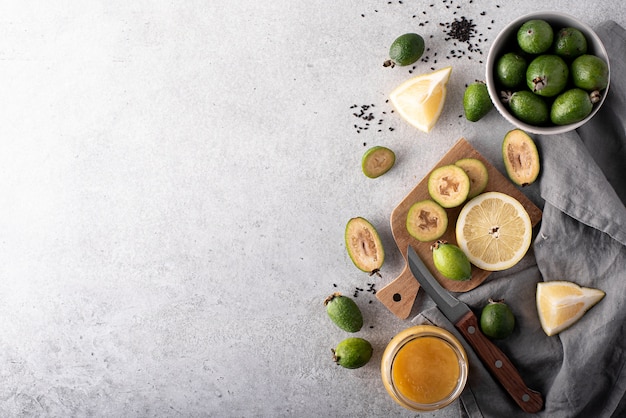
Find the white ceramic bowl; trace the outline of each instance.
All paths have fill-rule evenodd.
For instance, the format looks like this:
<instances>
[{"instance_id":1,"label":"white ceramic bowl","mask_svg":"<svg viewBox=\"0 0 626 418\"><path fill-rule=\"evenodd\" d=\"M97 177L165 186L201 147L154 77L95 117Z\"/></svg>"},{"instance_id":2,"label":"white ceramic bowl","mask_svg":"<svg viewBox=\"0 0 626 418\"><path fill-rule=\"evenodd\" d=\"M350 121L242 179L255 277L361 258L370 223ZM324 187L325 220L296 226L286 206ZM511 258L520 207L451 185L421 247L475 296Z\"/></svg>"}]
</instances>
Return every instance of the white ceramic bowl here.
<instances>
[{"instance_id":1,"label":"white ceramic bowl","mask_svg":"<svg viewBox=\"0 0 626 418\"><path fill-rule=\"evenodd\" d=\"M597 112L604 102L610 85L610 68L609 59L602 42L595 32L586 24L574 17L564 13L558 12L545 11L527 14L517 18L504 27L494 40L489 50L486 65L486 81L489 94L494 105L500 114L511 123L517 127L528 132L538 134L557 134L567 132L577 128L589 121ZM567 27L577 28L585 35L588 45L587 53L595 55L603 59L609 67L609 83L606 89L602 91L602 96L600 101L594 104L592 112L584 119L573 124L563 125L534 126L521 121L511 114L506 105L501 102L500 95L501 90L497 85L494 74L494 69L498 58L507 52L516 50L516 40L517 32L523 23L532 19L541 19L547 21L552 27L555 33L562 28Z\"/></svg>"}]
</instances>

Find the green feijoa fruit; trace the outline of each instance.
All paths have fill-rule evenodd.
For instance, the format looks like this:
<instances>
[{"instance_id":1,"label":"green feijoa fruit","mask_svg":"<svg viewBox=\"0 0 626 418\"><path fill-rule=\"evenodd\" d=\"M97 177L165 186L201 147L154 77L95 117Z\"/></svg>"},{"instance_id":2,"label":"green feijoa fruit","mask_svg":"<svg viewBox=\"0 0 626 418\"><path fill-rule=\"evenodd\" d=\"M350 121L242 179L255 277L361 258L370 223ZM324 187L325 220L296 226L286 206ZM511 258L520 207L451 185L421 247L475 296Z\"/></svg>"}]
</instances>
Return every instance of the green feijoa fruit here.
<instances>
[{"instance_id":1,"label":"green feijoa fruit","mask_svg":"<svg viewBox=\"0 0 626 418\"><path fill-rule=\"evenodd\" d=\"M375 227L366 219L361 217L356 217L349 220L345 229L345 242L348 254L356 267L363 271L370 273L375 273L383 266L385 254L381 239Z\"/></svg>"},{"instance_id":2,"label":"green feijoa fruit","mask_svg":"<svg viewBox=\"0 0 626 418\"><path fill-rule=\"evenodd\" d=\"M571 65L571 72L573 81L575 86L590 92L596 90L600 91L607 87L609 79L609 68L605 61L594 55L582 55L574 60Z\"/></svg>"},{"instance_id":3,"label":"green feijoa fruit","mask_svg":"<svg viewBox=\"0 0 626 418\"><path fill-rule=\"evenodd\" d=\"M496 64L496 76L499 83L506 88L513 89L521 86L525 84L526 76L526 72L528 64L525 58L518 54L510 51L499 58Z\"/></svg>"},{"instance_id":4,"label":"green feijoa fruit","mask_svg":"<svg viewBox=\"0 0 626 418\"><path fill-rule=\"evenodd\" d=\"M329 296L323 301L328 315L333 322L339 327L345 331L350 332L357 332L363 327L363 317L361 311L356 303L351 298L344 296L337 292Z\"/></svg>"},{"instance_id":5,"label":"green feijoa fruit","mask_svg":"<svg viewBox=\"0 0 626 418\"><path fill-rule=\"evenodd\" d=\"M493 107L486 84L480 81L469 84L465 91L463 100L464 112L467 120L474 122L478 121L488 113Z\"/></svg>"},{"instance_id":6,"label":"green feijoa fruit","mask_svg":"<svg viewBox=\"0 0 626 418\"><path fill-rule=\"evenodd\" d=\"M372 356L373 350L372 345L366 339L355 337L351 337L343 340L335 348L331 350L333 354L333 361L340 366L350 369L360 368L368 363Z\"/></svg>"},{"instance_id":7,"label":"green feijoa fruit","mask_svg":"<svg viewBox=\"0 0 626 418\"><path fill-rule=\"evenodd\" d=\"M487 185L489 177L487 168L483 162L475 158L464 158L455 162L455 165L463 169L466 173L470 181L470 189L468 195L468 200L483 192Z\"/></svg>"},{"instance_id":8,"label":"green feijoa fruit","mask_svg":"<svg viewBox=\"0 0 626 418\"><path fill-rule=\"evenodd\" d=\"M453 280L460 281L470 280L471 276L471 264L465 253L457 246L440 240L438 241L431 247L432 251L434 264L438 271L445 277Z\"/></svg>"},{"instance_id":9,"label":"green feijoa fruit","mask_svg":"<svg viewBox=\"0 0 626 418\"><path fill-rule=\"evenodd\" d=\"M376 178L384 174L392 168L395 163L395 153L388 148L381 146L374 146L366 151L362 158L362 170L365 175L370 178Z\"/></svg>"},{"instance_id":10,"label":"green feijoa fruit","mask_svg":"<svg viewBox=\"0 0 626 418\"><path fill-rule=\"evenodd\" d=\"M467 198L470 188L470 182L469 178L463 169L455 165L446 165L437 168L431 172L428 181L428 190L432 199L444 208L451 208L461 205Z\"/></svg>"},{"instance_id":11,"label":"green feijoa fruit","mask_svg":"<svg viewBox=\"0 0 626 418\"><path fill-rule=\"evenodd\" d=\"M480 318L480 326L483 333L487 336L494 339L502 339L508 337L513 333L515 325L515 317L509 306L502 301L496 301L490 300L489 302L482 310Z\"/></svg>"},{"instance_id":12,"label":"green feijoa fruit","mask_svg":"<svg viewBox=\"0 0 626 418\"><path fill-rule=\"evenodd\" d=\"M395 65L404 66L412 64L418 60L423 54L425 46L424 39L419 35L415 33L406 33L395 39L391 45L389 51L389 56L390 60L384 62L384 66L391 66Z\"/></svg>"},{"instance_id":13,"label":"green feijoa fruit","mask_svg":"<svg viewBox=\"0 0 626 418\"><path fill-rule=\"evenodd\" d=\"M551 47L554 37L554 33L552 28L549 23L544 20L538 19L532 19L522 24L517 33L517 41L520 48L525 52L532 54L540 54L546 52Z\"/></svg>"},{"instance_id":14,"label":"green feijoa fruit","mask_svg":"<svg viewBox=\"0 0 626 418\"><path fill-rule=\"evenodd\" d=\"M527 90L521 90L516 92L515 92L505 98L511 112L517 119L532 125L543 125L549 121L550 114L550 110L546 102L539 96Z\"/></svg>"},{"instance_id":15,"label":"green feijoa fruit","mask_svg":"<svg viewBox=\"0 0 626 418\"><path fill-rule=\"evenodd\" d=\"M587 40L584 34L578 29L570 27L560 29L556 34L554 41L554 52L561 57L568 59L573 59L587 52Z\"/></svg>"},{"instance_id":16,"label":"green feijoa fruit","mask_svg":"<svg viewBox=\"0 0 626 418\"><path fill-rule=\"evenodd\" d=\"M536 94L546 97L553 97L563 91L567 84L569 73L569 68L565 61L560 57L556 55L547 54L541 55L532 60L528 66L526 73L526 80L528 88Z\"/></svg>"},{"instance_id":17,"label":"green feijoa fruit","mask_svg":"<svg viewBox=\"0 0 626 418\"><path fill-rule=\"evenodd\" d=\"M520 129L513 129L505 135L502 145L502 155L506 171L511 181L519 186L527 186L534 182L538 177L540 170L540 163L539 154L535 142L527 133Z\"/></svg>"},{"instance_id":18,"label":"green feijoa fruit","mask_svg":"<svg viewBox=\"0 0 626 418\"><path fill-rule=\"evenodd\" d=\"M441 237L446 231L448 224L448 217L445 209L435 202L431 200L424 200L415 203L410 208L407 215L406 227L410 235L419 241L424 242L433 241Z\"/></svg>"},{"instance_id":19,"label":"green feijoa fruit","mask_svg":"<svg viewBox=\"0 0 626 418\"><path fill-rule=\"evenodd\" d=\"M565 125L578 122L586 118L591 113L593 106L590 95L587 91L577 88L573 88L559 95L554 101L551 107L550 117L552 122L557 125Z\"/></svg>"}]
</instances>

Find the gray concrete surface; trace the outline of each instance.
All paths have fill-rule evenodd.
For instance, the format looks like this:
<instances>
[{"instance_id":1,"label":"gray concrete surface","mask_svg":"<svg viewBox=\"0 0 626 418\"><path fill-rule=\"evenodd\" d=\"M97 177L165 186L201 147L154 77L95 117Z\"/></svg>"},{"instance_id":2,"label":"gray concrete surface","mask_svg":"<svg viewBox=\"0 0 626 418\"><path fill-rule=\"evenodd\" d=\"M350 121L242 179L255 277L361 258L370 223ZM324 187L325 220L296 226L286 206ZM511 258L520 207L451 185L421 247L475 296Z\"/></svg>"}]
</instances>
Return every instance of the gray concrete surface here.
<instances>
[{"instance_id":1,"label":"gray concrete surface","mask_svg":"<svg viewBox=\"0 0 626 418\"><path fill-rule=\"evenodd\" d=\"M501 169L499 143L510 126L494 111L475 125L461 117L464 84L483 77L487 51L498 30L518 15L537 10L534 2L386 1L341 2L243 1L140 2L100 1L26 2L9 0L0 5L0 104L0 260L0 374L0 417L200 417L417 416L393 403L382 386L379 367L382 352L389 339L412 322L398 319L364 289L356 299L365 316L365 326L357 335L372 341L375 351L371 362L360 370L346 370L332 364L330 349L347 335L328 320L321 301L334 290L349 294L372 283L379 290L404 268L389 227L390 212L461 135ZM454 66L445 109L435 129L426 136L393 115L386 100L392 88L412 75L449 65ZM353 216L365 216L378 227L388 254L381 278L370 277L354 268L342 243L345 224ZM397 35L414 30L426 37L428 62L418 62L415 68L382 68L389 45ZM544 1L540 9L567 11L593 26L610 18L626 26L626 10L617 4L576 1ZM364 150L382 144L396 151L397 165L376 181L361 175L360 160ZM463 16L476 22L476 50L458 58L452 51L468 48L446 39L445 24ZM365 125L351 106L372 105L373 120L368 130L354 128ZM458 403L442 411L418 416L460 417Z\"/></svg>"}]
</instances>

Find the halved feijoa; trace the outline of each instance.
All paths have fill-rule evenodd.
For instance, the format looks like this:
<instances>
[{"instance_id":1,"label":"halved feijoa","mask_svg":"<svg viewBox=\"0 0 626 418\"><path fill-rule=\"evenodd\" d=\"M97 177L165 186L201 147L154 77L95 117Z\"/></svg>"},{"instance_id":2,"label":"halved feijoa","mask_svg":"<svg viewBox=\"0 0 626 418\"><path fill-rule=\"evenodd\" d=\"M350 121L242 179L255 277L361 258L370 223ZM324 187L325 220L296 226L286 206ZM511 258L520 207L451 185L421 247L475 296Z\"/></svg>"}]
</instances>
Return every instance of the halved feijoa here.
<instances>
[{"instance_id":1,"label":"halved feijoa","mask_svg":"<svg viewBox=\"0 0 626 418\"><path fill-rule=\"evenodd\" d=\"M488 171L483 162L475 158L464 158L455 162L455 165L461 167L467 174L470 180L470 189L468 195L468 199L471 199L484 191L488 182Z\"/></svg>"},{"instance_id":2,"label":"halved feijoa","mask_svg":"<svg viewBox=\"0 0 626 418\"><path fill-rule=\"evenodd\" d=\"M455 165L446 165L435 169L429 177L428 184L428 190L430 195L433 200L445 208L451 208L461 205L467 199L470 188L470 179L462 168Z\"/></svg>"},{"instance_id":3,"label":"halved feijoa","mask_svg":"<svg viewBox=\"0 0 626 418\"><path fill-rule=\"evenodd\" d=\"M324 304L326 307L327 314L334 323L343 330L352 333L359 331L363 325L363 317L360 309L353 299L352 299L337 292L329 296L324 300Z\"/></svg>"},{"instance_id":4,"label":"halved feijoa","mask_svg":"<svg viewBox=\"0 0 626 418\"><path fill-rule=\"evenodd\" d=\"M373 225L368 221L361 217L356 217L349 220L345 229L345 242L348 253L355 266L361 270L367 272L376 272L382 267L384 260L384 251L381 239Z\"/></svg>"},{"instance_id":5,"label":"halved feijoa","mask_svg":"<svg viewBox=\"0 0 626 418\"><path fill-rule=\"evenodd\" d=\"M365 175L370 178L375 178L384 174L392 168L395 163L395 155L393 151L383 146L374 146L366 151L362 158L362 170Z\"/></svg>"},{"instance_id":6,"label":"halved feijoa","mask_svg":"<svg viewBox=\"0 0 626 418\"><path fill-rule=\"evenodd\" d=\"M445 209L435 202L431 200L424 200L416 203L411 206L407 214L406 227L411 236L422 242L433 241L441 237L446 231L448 223L448 217Z\"/></svg>"},{"instance_id":7,"label":"halved feijoa","mask_svg":"<svg viewBox=\"0 0 626 418\"><path fill-rule=\"evenodd\" d=\"M440 240L438 241L432 246L433 262L438 271L444 276L450 279L460 281L470 280L471 276L471 264L465 253L457 246Z\"/></svg>"},{"instance_id":8,"label":"halved feijoa","mask_svg":"<svg viewBox=\"0 0 626 418\"><path fill-rule=\"evenodd\" d=\"M537 179L540 169L540 163L538 150L533 140L527 133L520 129L515 129L510 131L505 135L502 146L502 152L505 168L510 179L516 184L520 186L526 186L532 183Z\"/></svg>"}]
</instances>

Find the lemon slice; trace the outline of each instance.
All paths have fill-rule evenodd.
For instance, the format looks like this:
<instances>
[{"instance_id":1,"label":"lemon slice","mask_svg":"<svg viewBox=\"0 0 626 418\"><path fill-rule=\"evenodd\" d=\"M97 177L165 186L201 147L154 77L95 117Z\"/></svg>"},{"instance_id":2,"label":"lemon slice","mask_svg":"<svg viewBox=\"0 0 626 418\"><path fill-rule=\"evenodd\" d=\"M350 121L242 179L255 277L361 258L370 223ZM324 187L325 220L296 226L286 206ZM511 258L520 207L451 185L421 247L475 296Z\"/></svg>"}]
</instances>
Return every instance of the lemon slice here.
<instances>
[{"instance_id":1,"label":"lemon slice","mask_svg":"<svg viewBox=\"0 0 626 418\"><path fill-rule=\"evenodd\" d=\"M579 320L587 311L601 300L606 294L602 291L597 289L581 287L574 283L566 281L551 281L549 282L541 282L537 284L536 300L538 313L541 325L545 333L549 336L557 334L570 326Z\"/></svg>"},{"instance_id":2,"label":"lemon slice","mask_svg":"<svg viewBox=\"0 0 626 418\"><path fill-rule=\"evenodd\" d=\"M397 112L409 123L424 132L428 133L433 127L442 113L447 91L447 84L453 67L449 67L430 73L419 75L404 82L391 92L390 99Z\"/></svg>"},{"instance_id":3,"label":"lemon slice","mask_svg":"<svg viewBox=\"0 0 626 418\"><path fill-rule=\"evenodd\" d=\"M532 237L532 224L528 214L520 202L511 196L498 192L488 192L479 195L466 203L459 214L456 226L457 245L464 251L471 263L484 270L493 271L499 271L512 267L522 259L530 246Z\"/></svg>"}]
</instances>

